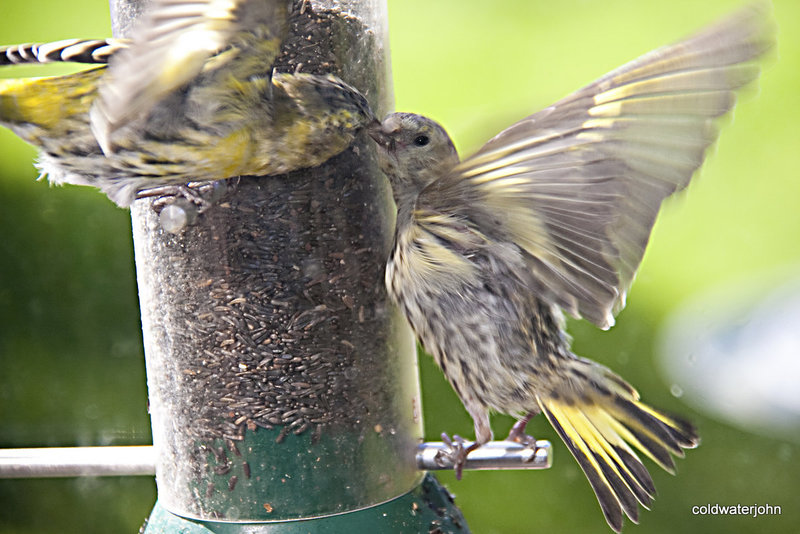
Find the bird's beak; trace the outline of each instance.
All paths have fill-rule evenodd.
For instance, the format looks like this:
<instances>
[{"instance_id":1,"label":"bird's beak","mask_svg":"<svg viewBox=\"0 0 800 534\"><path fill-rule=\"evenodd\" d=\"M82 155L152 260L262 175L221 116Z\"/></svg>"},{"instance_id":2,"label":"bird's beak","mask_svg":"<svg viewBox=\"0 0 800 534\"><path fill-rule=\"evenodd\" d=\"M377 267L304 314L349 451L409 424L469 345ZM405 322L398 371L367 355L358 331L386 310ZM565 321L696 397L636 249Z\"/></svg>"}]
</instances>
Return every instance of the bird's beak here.
<instances>
[{"instance_id":1,"label":"bird's beak","mask_svg":"<svg viewBox=\"0 0 800 534\"><path fill-rule=\"evenodd\" d=\"M371 122L367 127L367 131L370 136L379 146L385 150L392 150L394 143L391 135L385 131L381 122L376 119Z\"/></svg>"}]
</instances>

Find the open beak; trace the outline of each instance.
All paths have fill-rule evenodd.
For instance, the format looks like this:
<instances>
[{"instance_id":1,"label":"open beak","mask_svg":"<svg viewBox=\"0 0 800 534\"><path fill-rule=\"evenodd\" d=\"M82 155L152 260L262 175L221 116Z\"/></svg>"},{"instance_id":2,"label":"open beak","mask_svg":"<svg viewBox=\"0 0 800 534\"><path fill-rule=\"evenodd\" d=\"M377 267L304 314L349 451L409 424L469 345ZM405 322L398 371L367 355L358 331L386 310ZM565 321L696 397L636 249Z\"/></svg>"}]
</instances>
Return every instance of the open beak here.
<instances>
[{"instance_id":1,"label":"open beak","mask_svg":"<svg viewBox=\"0 0 800 534\"><path fill-rule=\"evenodd\" d=\"M371 122L367 127L367 131L371 138L383 149L389 151L394 149L394 140L392 136L384 130L382 123L376 119Z\"/></svg>"}]
</instances>

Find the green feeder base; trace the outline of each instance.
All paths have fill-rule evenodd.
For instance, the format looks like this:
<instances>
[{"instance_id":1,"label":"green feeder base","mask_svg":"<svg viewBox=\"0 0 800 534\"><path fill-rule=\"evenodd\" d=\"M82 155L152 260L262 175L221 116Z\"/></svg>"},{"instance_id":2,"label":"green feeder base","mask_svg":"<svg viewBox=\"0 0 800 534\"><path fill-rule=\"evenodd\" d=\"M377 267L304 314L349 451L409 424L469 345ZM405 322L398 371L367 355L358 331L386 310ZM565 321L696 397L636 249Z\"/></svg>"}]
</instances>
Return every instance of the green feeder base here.
<instances>
[{"instance_id":1,"label":"green feeder base","mask_svg":"<svg viewBox=\"0 0 800 534\"><path fill-rule=\"evenodd\" d=\"M456 507L451 494L429 473L418 486L408 493L384 503L367 508L320 518L255 523L251 522L225 522L190 520L170 513L157 502L147 522L141 529L141 534L328 534L362 532L387 533L434 533L441 534L470 532L460 510Z\"/></svg>"}]
</instances>

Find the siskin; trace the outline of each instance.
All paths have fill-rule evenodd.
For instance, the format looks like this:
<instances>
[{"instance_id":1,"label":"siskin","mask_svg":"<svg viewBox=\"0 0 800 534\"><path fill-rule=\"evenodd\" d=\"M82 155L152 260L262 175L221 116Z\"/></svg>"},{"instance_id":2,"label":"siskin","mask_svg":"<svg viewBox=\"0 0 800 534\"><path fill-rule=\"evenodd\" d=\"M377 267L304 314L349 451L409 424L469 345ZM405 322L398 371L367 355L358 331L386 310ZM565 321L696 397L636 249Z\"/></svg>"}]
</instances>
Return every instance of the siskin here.
<instances>
[{"instance_id":1,"label":"siskin","mask_svg":"<svg viewBox=\"0 0 800 534\"><path fill-rule=\"evenodd\" d=\"M700 443L692 424L643 404L636 390L608 368L571 353L561 310L606 329L612 326L641 259L660 205L667 196L686 187L717 134L713 120L733 108L735 90L754 80L760 73L755 61L774 44L768 8L760 6L745 10L687 40L657 50L623 66L551 106L510 126L461 163L446 130L427 117L397 112L367 128L378 145L379 164L391 183L397 208L395 243L385 273L388 292L404 313L426 350L433 356L474 421L475 443L446 437L458 477L469 453L492 439L489 415L492 410L518 417L508 439L528 443L525 426L537 413L543 413L576 459L591 484L610 528L620 532L624 514L638 523L638 502L648 508L655 493L654 483L634 448L671 473L674 459Z\"/></svg>"},{"instance_id":2,"label":"siskin","mask_svg":"<svg viewBox=\"0 0 800 534\"><path fill-rule=\"evenodd\" d=\"M318 165L347 148L360 128L374 118L367 102L358 91L332 75L291 74L272 72L272 65L287 31L286 0L197 0L155 0L130 40L64 41L43 45L0 47L0 64L57 61L107 62L111 64L60 77L0 80L0 123L40 150L38 168L53 182L97 186L121 207L129 206L141 191L166 185L249 175L272 175Z\"/></svg>"}]
</instances>

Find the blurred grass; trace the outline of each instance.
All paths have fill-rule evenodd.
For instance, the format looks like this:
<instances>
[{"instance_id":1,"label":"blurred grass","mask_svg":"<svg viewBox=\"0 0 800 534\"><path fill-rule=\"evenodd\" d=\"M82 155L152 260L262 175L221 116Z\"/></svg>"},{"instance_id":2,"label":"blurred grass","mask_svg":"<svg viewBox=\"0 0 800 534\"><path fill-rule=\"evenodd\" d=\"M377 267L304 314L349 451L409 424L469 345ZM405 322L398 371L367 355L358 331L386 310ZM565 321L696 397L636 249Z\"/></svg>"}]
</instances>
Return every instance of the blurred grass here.
<instances>
[{"instance_id":1,"label":"blurred grass","mask_svg":"<svg viewBox=\"0 0 800 534\"><path fill-rule=\"evenodd\" d=\"M628 532L800 532L798 443L743 432L694 412L669 393L670 386L656 372L652 346L662 320L686 298L720 282L739 279L745 293L750 279L800 264L800 180L800 3L793 0L774 1L779 30L778 59L768 64L757 91L745 95L689 193L667 202L617 328L603 333L582 322L570 322L576 352L607 364L636 385L648 402L691 417L700 428L704 444L678 464L678 477L652 470L659 494L651 512L643 512L640 527L626 526ZM128 214L91 189L73 187L53 188L35 180L34 151L3 129L0 133L0 371L0 446L72 445L145 443L150 437ZM389 0L392 59L397 109L427 114L444 124L465 156L506 125L551 103L619 65L651 49L679 39L741 4L736 0L604 1L577 0L484 2ZM476 533L571 532L609 532L590 489L572 458L543 420L532 423L531 432L554 442L554 468L541 472L468 472L459 483L448 473L441 474ZM0 481L0 534L135 532L155 500L153 481L147 478ZM107 1L4 0L0 22L0 43L110 36ZM421 359L427 436L434 439L442 431L472 436L472 422L429 358ZM782 505L784 515L758 518L691 515L691 506L709 503ZM4 69L1 76L41 75L58 69ZM506 417L495 417L495 434L504 436L513 421Z\"/></svg>"}]
</instances>

